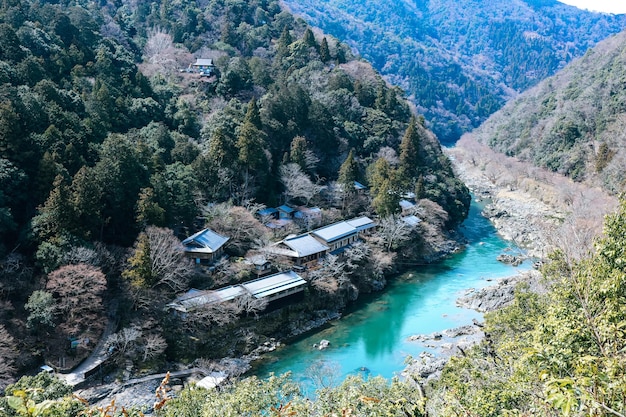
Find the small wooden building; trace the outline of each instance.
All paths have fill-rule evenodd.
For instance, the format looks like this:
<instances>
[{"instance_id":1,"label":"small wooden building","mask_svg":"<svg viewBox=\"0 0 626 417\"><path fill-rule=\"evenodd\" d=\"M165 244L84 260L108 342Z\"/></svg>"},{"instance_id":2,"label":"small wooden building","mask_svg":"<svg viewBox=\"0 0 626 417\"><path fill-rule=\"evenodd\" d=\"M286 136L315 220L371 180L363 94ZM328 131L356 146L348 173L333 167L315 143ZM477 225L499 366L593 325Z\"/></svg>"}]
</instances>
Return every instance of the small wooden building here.
<instances>
[{"instance_id":1,"label":"small wooden building","mask_svg":"<svg viewBox=\"0 0 626 417\"><path fill-rule=\"evenodd\" d=\"M275 245L273 252L277 254L286 256L292 259L295 265L304 266L310 265L316 262L326 254L329 249L329 247L320 242L309 234L305 234L294 237L287 238Z\"/></svg>"},{"instance_id":2,"label":"small wooden building","mask_svg":"<svg viewBox=\"0 0 626 417\"><path fill-rule=\"evenodd\" d=\"M319 241L330 248L330 252L347 246L354 242L358 239L358 229L346 222L347 221L342 221L312 231L311 235Z\"/></svg>"},{"instance_id":3,"label":"small wooden building","mask_svg":"<svg viewBox=\"0 0 626 417\"><path fill-rule=\"evenodd\" d=\"M202 58L198 58L195 63L191 64L193 71L201 75L209 76L213 75L214 71L214 65L212 59Z\"/></svg>"},{"instance_id":4,"label":"small wooden building","mask_svg":"<svg viewBox=\"0 0 626 417\"><path fill-rule=\"evenodd\" d=\"M203 264L208 265L212 263L223 255L224 246L230 238L221 235L209 229L204 229L187 238L182 242L186 256L190 257L198 264Z\"/></svg>"}]
</instances>

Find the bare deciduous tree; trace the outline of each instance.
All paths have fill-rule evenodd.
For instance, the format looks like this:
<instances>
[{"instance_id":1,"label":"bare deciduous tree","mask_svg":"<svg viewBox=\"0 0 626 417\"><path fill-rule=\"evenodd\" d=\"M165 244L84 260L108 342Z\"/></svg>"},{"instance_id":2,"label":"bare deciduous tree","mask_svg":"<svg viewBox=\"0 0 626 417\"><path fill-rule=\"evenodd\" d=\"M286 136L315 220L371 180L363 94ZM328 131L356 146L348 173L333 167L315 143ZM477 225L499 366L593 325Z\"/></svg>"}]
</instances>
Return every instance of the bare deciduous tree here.
<instances>
[{"instance_id":1,"label":"bare deciduous tree","mask_svg":"<svg viewBox=\"0 0 626 417\"><path fill-rule=\"evenodd\" d=\"M414 226L412 226L403 220L401 216L394 214L380 220L377 232L378 238L382 241L387 252L390 252L393 247L397 247L401 243L409 239L411 233L414 229Z\"/></svg>"},{"instance_id":2,"label":"bare deciduous tree","mask_svg":"<svg viewBox=\"0 0 626 417\"><path fill-rule=\"evenodd\" d=\"M376 159L381 158L385 159L390 165L396 167L399 163L399 158L396 151L393 148L386 146L380 148L377 154Z\"/></svg>"},{"instance_id":3,"label":"bare deciduous tree","mask_svg":"<svg viewBox=\"0 0 626 417\"><path fill-rule=\"evenodd\" d=\"M337 291L345 281L349 281L345 273L345 263L340 261L338 257L333 255L328 255L323 259L321 267L310 271L308 277L312 286L320 291L328 293L333 293Z\"/></svg>"},{"instance_id":4,"label":"bare deciduous tree","mask_svg":"<svg viewBox=\"0 0 626 417\"><path fill-rule=\"evenodd\" d=\"M190 278L195 271L192 261L185 257L182 245L170 229L150 226L138 237L133 255L128 260L129 266L122 274L136 286L154 288L166 286L175 291L182 291L186 289Z\"/></svg>"},{"instance_id":5,"label":"bare deciduous tree","mask_svg":"<svg viewBox=\"0 0 626 417\"><path fill-rule=\"evenodd\" d=\"M171 230L157 227L148 227L145 231L150 244L152 271L157 280L158 284L166 285L177 292L186 289L190 278L193 274L194 270L192 262L187 258L184 255L180 241L176 238Z\"/></svg>"},{"instance_id":6,"label":"bare deciduous tree","mask_svg":"<svg viewBox=\"0 0 626 417\"><path fill-rule=\"evenodd\" d=\"M240 296L235 298L233 301L236 307L235 307L237 311L244 312L248 314L253 314L257 317L258 312L262 311L266 308L268 303L266 298L256 298L253 294L245 290Z\"/></svg>"},{"instance_id":7,"label":"bare deciduous tree","mask_svg":"<svg viewBox=\"0 0 626 417\"><path fill-rule=\"evenodd\" d=\"M164 352L167 347L167 344L165 340L161 335L152 333L146 336L143 341L141 348L143 353L142 357L142 361L154 358L160 355Z\"/></svg>"},{"instance_id":8,"label":"bare deciduous tree","mask_svg":"<svg viewBox=\"0 0 626 417\"><path fill-rule=\"evenodd\" d=\"M171 36L161 28L156 28L149 31L144 51L145 60L149 65L148 73L152 73L159 72L159 73L176 71L180 67L192 62L192 57L190 53L181 48L177 48L174 44Z\"/></svg>"},{"instance_id":9,"label":"bare deciduous tree","mask_svg":"<svg viewBox=\"0 0 626 417\"><path fill-rule=\"evenodd\" d=\"M232 302L227 302L223 303L212 303L205 305L200 308L188 312L181 324L192 330L198 328L207 328L211 325L214 324L220 327L233 323L237 318L238 310Z\"/></svg>"},{"instance_id":10,"label":"bare deciduous tree","mask_svg":"<svg viewBox=\"0 0 626 417\"><path fill-rule=\"evenodd\" d=\"M204 207L202 211L206 221L206 226L219 233L230 238L228 245L229 250L234 251L242 256L247 251L252 248L259 239L266 239L268 231L250 212L243 207L237 206L233 206L227 203L223 203Z\"/></svg>"},{"instance_id":11,"label":"bare deciduous tree","mask_svg":"<svg viewBox=\"0 0 626 417\"><path fill-rule=\"evenodd\" d=\"M15 361L18 356L18 352L14 339L4 326L0 324L0 390L4 390L5 387L15 381L14 376L16 370L15 367Z\"/></svg>"},{"instance_id":12,"label":"bare deciduous tree","mask_svg":"<svg viewBox=\"0 0 626 417\"><path fill-rule=\"evenodd\" d=\"M310 201L322 191L324 187L318 184L312 182L308 175L304 173L299 165L294 163L292 163L280 166L280 171L281 181L285 187L285 193L287 199L296 198L303 198L308 206Z\"/></svg>"},{"instance_id":13,"label":"bare deciduous tree","mask_svg":"<svg viewBox=\"0 0 626 417\"><path fill-rule=\"evenodd\" d=\"M107 347L112 351L114 355L120 358L129 357L133 356L137 347L137 342L142 335L142 331L134 327L127 327L116 333L110 335L106 342Z\"/></svg>"},{"instance_id":14,"label":"bare deciduous tree","mask_svg":"<svg viewBox=\"0 0 626 417\"><path fill-rule=\"evenodd\" d=\"M70 334L79 334L90 328L102 328L104 321L104 309L102 296L106 288L106 278L99 268L84 264L63 266L49 274L46 289L54 295L57 301L58 308L63 318L60 328Z\"/></svg>"}]
</instances>

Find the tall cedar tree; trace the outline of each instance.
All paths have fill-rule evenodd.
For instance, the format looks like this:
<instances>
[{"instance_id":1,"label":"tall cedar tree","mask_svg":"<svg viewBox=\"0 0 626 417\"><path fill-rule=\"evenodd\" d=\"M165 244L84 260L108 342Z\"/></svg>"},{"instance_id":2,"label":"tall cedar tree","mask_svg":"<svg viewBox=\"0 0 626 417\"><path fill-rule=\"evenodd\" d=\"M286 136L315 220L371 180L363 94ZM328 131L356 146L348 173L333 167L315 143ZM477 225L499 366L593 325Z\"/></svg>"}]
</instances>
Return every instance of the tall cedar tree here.
<instances>
[{"instance_id":1,"label":"tall cedar tree","mask_svg":"<svg viewBox=\"0 0 626 417\"><path fill-rule=\"evenodd\" d=\"M341 166L339 172L338 183L342 186L344 193L350 193L354 192L354 182L357 181L358 175L358 164L354 156L354 150L352 149L349 153L347 158Z\"/></svg>"},{"instance_id":2,"label":"tall cedar tree","mask_svg":"<svg viewBox=\"0 0 626 417\"><path fill-rule=\"evenodd\" d=\"M374 164L369 169L369 177L371 194L373 198L372 207L382 216L387 216L399 211L400 194L399 189L398 172L389 163L385 158L378 158Z\"/></svg>"},{"instance_id":3,"label":"tall cedar tree","mask_svg":"<svg viewBox=\"0 0 626 417\"><path fill-rule=\"evenodd\" d=\"M307 46L315 48L317 50L319 47L316 40L314 35L310 28L307 28L304 33L303 36L303 41Z\"/></svg>"},{"instance_id":4,"label":"tall cedar tree","mask_svg":"<svg viewBox=\"0 0 626 417\"><path fill-rule=\"evenodd\" d=\"M416 118L412 116L404 136L400 145L400 165L402 180L407 183L411 182L415 178L419 175L420 159L419 153L420 139L416 124L417 124Z\"/></svg>"},{"instance_id":5,"label":"tall cedar tree","mask_svg":"<svg viewBox=\"0 0 626 417\"><path fill-rule=\"evenodd\" d=\"M258 130L262 129L262 123L259 109L257 103L256 99L253 97L248 104L244 122L249 122L253 124Z\"/></svg>"},{"instance_id":6,"label":"tall cedar tree","mask_svg":"<svg viewBox=\"0 0 626 417\"><path fill-rule=\"evenodd\" d=\"M301 136L296 136L292 141L290 146L289 161L293 163L298 164L303 171L307 170L306 156L307 146L306 139Z\"/></svg>"},{"instance_id":7,"label":"tall cedar tree","mask_svg":"<svg viewBox=\"0 0 626 417\"><path fill-rule=\"evenodd\" d=\"M320 47L320 57L321 61L325 63L329 61L330 61L331 57L329 48L328 43L326 38L325 36L322 40Z\"/></svg>"}]
</instances>

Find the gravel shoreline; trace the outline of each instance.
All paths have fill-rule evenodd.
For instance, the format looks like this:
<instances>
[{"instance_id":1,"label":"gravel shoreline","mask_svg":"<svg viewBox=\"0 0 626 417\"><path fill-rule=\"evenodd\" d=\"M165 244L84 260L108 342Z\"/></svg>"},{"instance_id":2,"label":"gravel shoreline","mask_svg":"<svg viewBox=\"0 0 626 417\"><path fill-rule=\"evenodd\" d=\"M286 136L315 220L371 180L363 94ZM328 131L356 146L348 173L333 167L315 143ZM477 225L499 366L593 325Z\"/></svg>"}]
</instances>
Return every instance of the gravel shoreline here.
<instances>
[{"instance_id":1,"label":"gravel shoreline","mask_svg":"<svg viewBox=\"0 0 626 417\"><path fill-rule=\"evenodd\" d=\"M559 208L550 206L523 191L497 186L487 178L486 174L476 166L454 157L455 150L449 150L448 152L458 176L468 187L477 201L490 200L488 204L483 211L483 215L492 222L500 235L506 240L512 241L519 247L526 251L527 256L541 259L547 255L548 241L548 232L565 219L567 213Z\"/></svg>"}]
</instances>

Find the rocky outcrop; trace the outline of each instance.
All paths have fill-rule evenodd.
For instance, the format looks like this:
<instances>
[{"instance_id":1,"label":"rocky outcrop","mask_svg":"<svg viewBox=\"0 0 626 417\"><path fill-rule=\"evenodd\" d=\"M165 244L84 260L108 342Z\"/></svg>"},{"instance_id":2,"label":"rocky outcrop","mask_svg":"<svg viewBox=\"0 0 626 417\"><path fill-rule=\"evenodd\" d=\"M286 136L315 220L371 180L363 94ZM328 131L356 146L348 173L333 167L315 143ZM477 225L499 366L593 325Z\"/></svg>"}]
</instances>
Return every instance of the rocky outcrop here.
<instances>
[{"instance_id":1,"label":"rocky outcrop","mask_svg":"<svg viewBox=\"0 0 626 417\"><path fill-rule=\"evenodd\" d=\"M513 266L518 266L523 262L524 258L525 257L507 254L502 254L497 257L497 261L504 263L509 264Z\"/></svg>"},{"instance_id":2,"label":"rocky outcrop","mask_svg":"<svg viewBox=\"0 0 626 417\"><path fill-rule=\"evenodd\" d=\"M457 299L456 304L461 307L472 309L481 312L489 312L507 306L514 300L516 287L521 283L527 283L532 291L539 292L545 292L540 280L541 274L537 271L532 270L523 272L515 276L501 279L495 285L479 289L468 289L465 294Z\"/></svg>"},{"instance_id":3,"label":"rocky outcrop","mask_svg":"<svg viewBox=\"0 0 626 417\"><path fill-rule=\"evenodd\" d=\"M484 208L482 214L492 222L502 237L527 250L529 256L543 257L546 246L546 230L550 230L554 225L563 220L563 214L537 200L522 193L514 193L501 190L492 194L491 203Z\"/></svg>"},{"instance_id":4,"label":"rocky outcrop","mask_svg":"<svg viewBox=\"0 0 626 417\"><path fill-rule=\"evenodd\" d=\"M422 344L426 350L416 358L409 359L409 363L402 373L405 378L409 376L422 382L439 376L449 358L464 351L474 345L478 344L484 336L479 326L475 325L468 325L446 330L426 335L413 335L408 338L411 341Z\"/></svg>"}]
</instances>

